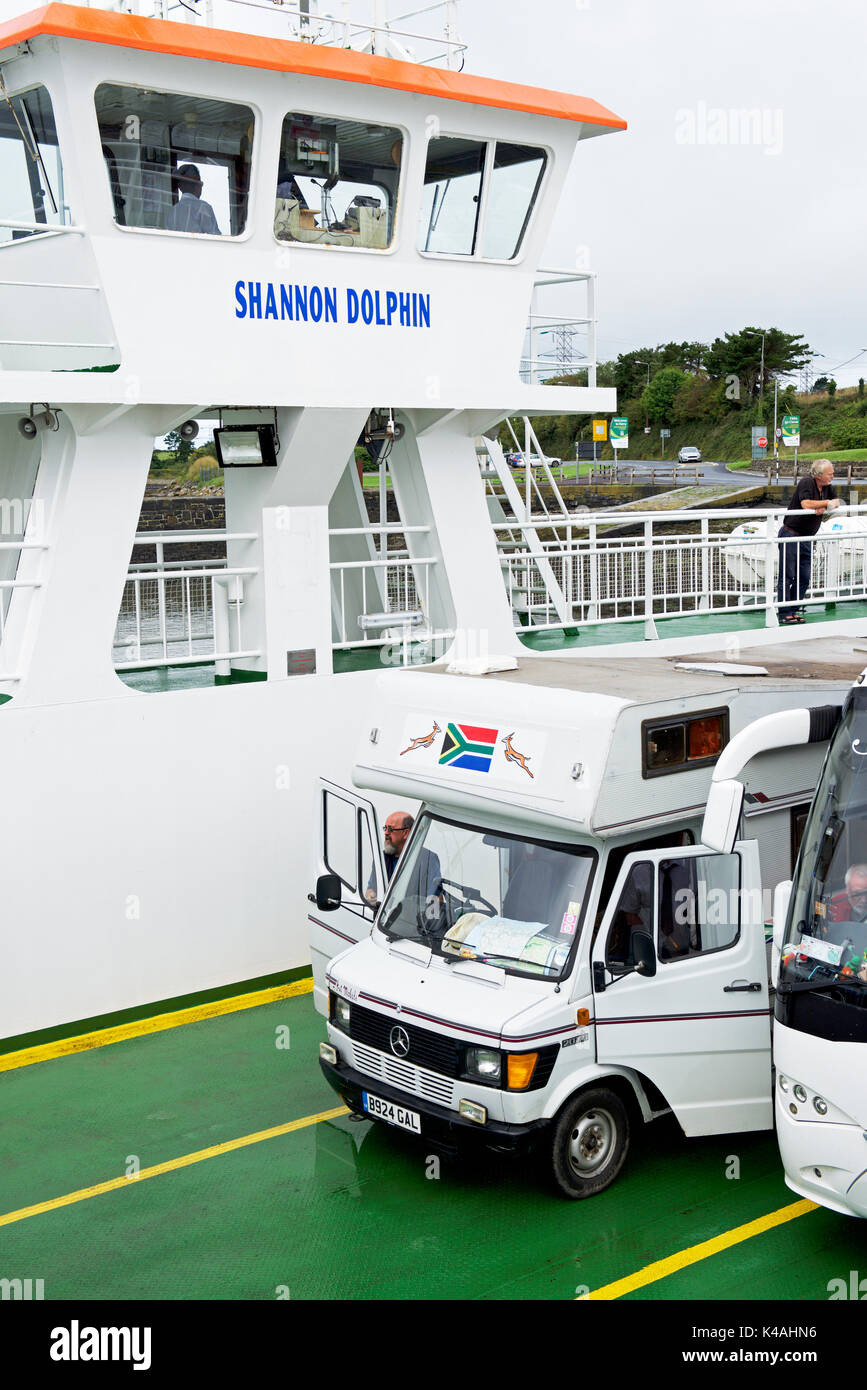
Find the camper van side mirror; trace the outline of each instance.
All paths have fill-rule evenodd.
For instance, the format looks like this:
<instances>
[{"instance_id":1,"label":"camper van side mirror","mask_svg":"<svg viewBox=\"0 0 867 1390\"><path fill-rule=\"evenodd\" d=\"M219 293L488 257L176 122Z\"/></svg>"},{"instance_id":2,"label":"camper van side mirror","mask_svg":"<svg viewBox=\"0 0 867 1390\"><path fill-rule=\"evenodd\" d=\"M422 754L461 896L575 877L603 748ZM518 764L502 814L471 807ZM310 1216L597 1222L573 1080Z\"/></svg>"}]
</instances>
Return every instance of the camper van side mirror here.
<instances>
[{"instance_id":1,"label":"camper van side mirror","mask_svg":"<svg viewBox=\"0 0 867 1390\"><path fill-rule=\"evenodd\" d=\"M655 949L652 937L648 933L640 931L633 931L631 941L632 953L636 971L646 978L655 976L657 963Z\"/></svg>"},{"instance_id":2,"label":"camper van side mirror","mask_svg":"<svg viewBox=\"0 0 867 1390\"><path fill-rule=\"evenodd\" d=\"M330 911L339 908L341 904L341 880L336 874L326 874L319 877L316 884L316 905L320 911Z\"/></svg>"},{"instance_id":3,"label":"camper van side mirror","mask_svg":"<svg viewBox=\"0 0 867 1390\"><path fill-rule=\"evenodd\" d=\"M631 951L633 963L629 968L619 971L610 979L606 979L606 965L599 961L593 962L593 985L595 993L601 993L620 980L637 973L646 979L656 975L657 961L653 938L649 933L641 931L633 931L631 937Z\"/></svg>"}]
</instances>

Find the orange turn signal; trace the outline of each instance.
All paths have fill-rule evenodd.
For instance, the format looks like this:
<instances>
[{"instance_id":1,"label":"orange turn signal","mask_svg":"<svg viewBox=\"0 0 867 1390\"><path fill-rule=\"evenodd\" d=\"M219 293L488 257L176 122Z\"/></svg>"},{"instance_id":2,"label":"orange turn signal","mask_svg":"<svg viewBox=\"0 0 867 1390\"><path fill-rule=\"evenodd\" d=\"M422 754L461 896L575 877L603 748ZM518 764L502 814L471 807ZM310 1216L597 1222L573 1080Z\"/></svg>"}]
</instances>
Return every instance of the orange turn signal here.
<instances>
[{"instance_id":1,"label":"orange turn signal","mask_svg":"<svg viewBox=\"0 0 867 1390\"><path fill-rule=\"evenodd\" d=\"M534 1052L527 1054L507 1054L507 1080L508 1088L512 1090L523 1090L528 1087L532 1078L538 1058L538 1053Z\"/></svg>"},{"instance_id":2,"label":"orange turn signal","mask_svg":"<svg viewBox=\"0 0 867 1390\"><path fill-rule=\"evenodd\" d=\"M579 1026L588 1026L590 1022L590 1018L589 1009L585 1008L578 1008L576 1015L576 1024Z\"/></svg>"}]
</instances>

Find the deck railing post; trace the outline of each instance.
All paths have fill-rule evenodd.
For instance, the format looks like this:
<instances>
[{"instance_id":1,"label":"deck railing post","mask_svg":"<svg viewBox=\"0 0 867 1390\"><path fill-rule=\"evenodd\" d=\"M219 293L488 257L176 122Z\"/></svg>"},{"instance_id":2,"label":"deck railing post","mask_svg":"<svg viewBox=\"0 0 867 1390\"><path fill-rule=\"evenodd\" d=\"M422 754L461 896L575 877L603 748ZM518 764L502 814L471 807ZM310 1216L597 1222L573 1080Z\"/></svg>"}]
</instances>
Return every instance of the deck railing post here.
<instances>
[{"instance_id":1,"label":"deck railing post","mask_svg":"<svg viewBox=\"0 0 867 1390\"><path fill-rule=\"evenodd\" d=\"M164 546L162 541L157 541L155 545L156 561L156 566L159 576L156 583L157 591L158 614L159 632L165 648L167 635L166 618L166 602L164 570Z\"/></svg>"},{"instance_id":2,"label":"deck railing post","mask_svg":"<svg viewBox=\"0 0 867 1390\"><path fill-rule=\"evenodd\" d=\"M704 515L701 519L701 589L698 606L700 611L708 611L712 605L711 600L709 535L709 520Z\"/></svg>"},{"instance_id":3,"label":"deck railing post","mask_svg":"<svg viewBox=\"0 0 867 1390\"><path fill-rule=\"evenodd\" d=\"M646 520L644 525L644 638L649 640L658 639L658 634L654 620L653 597L653 537L652 532L653 524L652 520Z\"/></svg>"},{"instance_id":4,"label":"deck railing post","mask_svg":"<svg viewBox=\"0 0 867 1390\"><path fill-rule=\"evenodd\" d=\"M231 641L229 609L229 586L232 580L228 577L224 578L211 574L213 620L214 624L214 644L216 653L227 653L232 650ZM228 678L231 674L231 662L227 659L216 659L215 664L215 675Z\"/></svg>"},{"instance_id":5,"label":"deck railing post","mask_svg":"<svg viewBox=\"0 0 867 1390\"><path fill-rule=\"evenodd\" d=\"M597 539L597 524L595 520L590 522L589 528L588 553L589 579L589 594L590 600L587 617L589 621L597 621L599 616L599 555Z\"/></svg>"},{"instance_id":6,"label":"deck railing post","mask_svg":"<svg viewBox=\"0 0 867 1390\"><path fill-rule=\"evenodd\" d=\"M775 565L779 543L777 539L777 520L773 515L769 515L766 520L765 566L764 582L765 627L775 627L779 625L776 602ZM784 559L780 557L780 565L784 566Z\"/></svg>"}]
</instances>

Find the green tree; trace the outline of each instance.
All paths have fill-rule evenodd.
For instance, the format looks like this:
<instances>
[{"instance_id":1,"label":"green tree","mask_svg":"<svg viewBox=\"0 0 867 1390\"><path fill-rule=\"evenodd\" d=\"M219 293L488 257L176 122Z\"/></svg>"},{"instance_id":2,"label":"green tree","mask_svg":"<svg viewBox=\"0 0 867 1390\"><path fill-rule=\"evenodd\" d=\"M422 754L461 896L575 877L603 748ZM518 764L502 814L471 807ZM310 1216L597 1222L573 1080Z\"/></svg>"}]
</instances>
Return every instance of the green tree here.
<instances>
[{"instance_id":1,"label":"green tree","mask_svg":"<svg viewBox=\"0 0 867 1390\"><path fill-rule=\"evenodd\" d=\"M172 431L165 438L165 448L174 455L179 464L187 464L193 451L193 443L189 440L183 439L178 431Z\"/></svg>"},{"instance_id":2,"label":"green tree","mask_svg":"<svg viewBox=\"0 0 867 1390\"><path fill-rule=\"evenodd\" d=\"M802 335L786 333L777 328L761 329L750 326L735 333L727 333L721 338L715 339L707 353L704 365L709 374L714 378L736 377L739 389L736 399L743 401L762 394L774 377L788 375L809 364L813 354ZM764 345L764 374L762 375L763 341Z\"/></svg>"},{"instance_id":3,"label":"green tree","mask_svg":"<svg viewBox=\"0 0 867 1390\"><path fill-rule=\"evenodd\" d=\"M835 396L837 388L837 383L833 378L829 378L827 385L827 394L832 398Z\"/></svg>"},{"instance_id":4,"label":"green tree","mask_svg":"<svg viewBox=\"0 0 867 1390\"><path fill-rule=\"evenodd\" d=\"M667 367L657 372L652 378L641 397L641 406L652 423L664 425L671 422L674 412L674 402L679 390L688 379L688 375L675 367Z\"/></svg>"},{"instance_id":5,"label":"green tree","mask_svg":"<svg viewBox=\"0 0 867 1390\"><path fill-rule=\"evenodd\" d=\"M826 392L828 388L829 380L828 376L822 375L815 380L812 388L813 392Z\"/></svg>"}]
</instances>

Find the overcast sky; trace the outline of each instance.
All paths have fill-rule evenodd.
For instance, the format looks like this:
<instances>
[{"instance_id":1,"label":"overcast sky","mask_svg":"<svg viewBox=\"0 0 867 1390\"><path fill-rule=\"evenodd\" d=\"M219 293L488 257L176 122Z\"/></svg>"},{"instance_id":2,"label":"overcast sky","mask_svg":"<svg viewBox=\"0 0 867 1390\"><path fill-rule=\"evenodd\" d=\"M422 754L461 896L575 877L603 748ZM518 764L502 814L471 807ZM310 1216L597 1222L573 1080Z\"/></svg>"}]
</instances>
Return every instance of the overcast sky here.
<instances>
[{"instance_id":1,"label":"overcast sky","mask_svg":"<svg viewBox=\"0 0 867 1390\"><path fill-rule=\"evenodd\" d=\"M546 263L571 268L579 257L599 274L599 358L673 339L705 339L752 324L803 333L817 352L816 372L833 369L841 386L867 375L867 352L848 367L840 365L867 347L867 298L864 281L867 186L865 182L864 62L867 16L864 0L606 0L459 0L458 21L470 72L592 96L627 120L629 129L581 143L547 249ZM228 27L253 27L256 11L220 4L220 21ZM28 0L0 0L0 18L32 8ZM392 1L391 14L418 8L424 0ZM323 0L321 10L341 13L341 0ZM546 309L579 312L575 299ZM366 16L370 0L357 0L352 13Z\"/></svg>"},{"instance_id":2,"label":"overcast sky","mask_svg":"<svg viewBox=\"0 0 867 1390\"><path fill-rule=\"evenodd\" d=\"M803 333L817 352L816 371L834 368L867 346L864 65L867 13L863 0L661 0L541 0L534 6L490 0L462 0L459 12L471 70L592 96L627 120L629 129L580 144L547 251L551 264L572 265L576 243L588 246L591 266L599 275L599 358L672 339L705 339L752 324ZM759 141L741 143L741 111L761 112ZM841 386L867 374L867 353L835 374Z\"/></svg>"}]
</instances>

